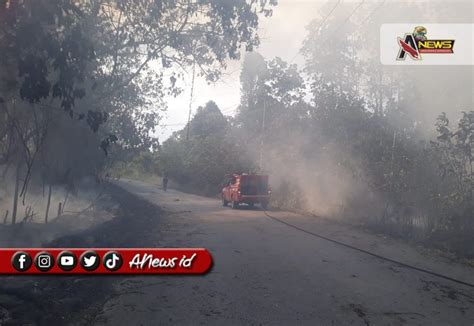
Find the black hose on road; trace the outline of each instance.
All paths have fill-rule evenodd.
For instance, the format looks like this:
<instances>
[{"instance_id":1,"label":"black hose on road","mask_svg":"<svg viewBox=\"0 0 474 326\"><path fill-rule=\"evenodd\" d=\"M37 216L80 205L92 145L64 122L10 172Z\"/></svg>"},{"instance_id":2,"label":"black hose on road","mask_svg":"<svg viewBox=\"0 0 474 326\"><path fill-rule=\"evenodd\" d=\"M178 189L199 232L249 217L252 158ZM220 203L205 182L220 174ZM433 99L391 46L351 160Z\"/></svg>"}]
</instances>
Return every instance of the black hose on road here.
<instances>
[{"instance_id":1,"label":"black hose on road","mask_svg":"<svg viewBox=\"0 0 474 326\"><path fill-rule=\"evenodd\" d=\"M313 236L339 245L377 258L385 261L390 262L403 267L425 273L430 275L436 277L474 288L474 284L441 274L422 268L418 267L389 258L380 255L357 247L327 237L304 229L295 225L291 224L271 215L264 209L264 214L269 218L275 221L297 230Z\"/></svg>"}]
</instances>

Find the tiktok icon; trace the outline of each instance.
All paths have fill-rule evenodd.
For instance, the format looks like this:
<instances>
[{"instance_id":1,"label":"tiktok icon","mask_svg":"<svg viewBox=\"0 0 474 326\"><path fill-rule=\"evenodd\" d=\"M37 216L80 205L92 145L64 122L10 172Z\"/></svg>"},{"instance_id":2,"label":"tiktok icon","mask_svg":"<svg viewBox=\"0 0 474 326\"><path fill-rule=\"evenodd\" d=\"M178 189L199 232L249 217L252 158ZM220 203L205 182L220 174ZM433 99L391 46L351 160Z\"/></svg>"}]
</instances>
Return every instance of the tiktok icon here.
<instances>
[{"instance_id":1,"label":"tiktok icon","mask_svg":"<svg viewBox=\"0 0 474 326\"><path fill-rule=\"evenodd\" d=\"M123 264L123 260L120 254L114 251L108 251L104 256L103 260L104 266L107 270L112 271L117 271L122 265Z\"/></svg>"}]
</instances>

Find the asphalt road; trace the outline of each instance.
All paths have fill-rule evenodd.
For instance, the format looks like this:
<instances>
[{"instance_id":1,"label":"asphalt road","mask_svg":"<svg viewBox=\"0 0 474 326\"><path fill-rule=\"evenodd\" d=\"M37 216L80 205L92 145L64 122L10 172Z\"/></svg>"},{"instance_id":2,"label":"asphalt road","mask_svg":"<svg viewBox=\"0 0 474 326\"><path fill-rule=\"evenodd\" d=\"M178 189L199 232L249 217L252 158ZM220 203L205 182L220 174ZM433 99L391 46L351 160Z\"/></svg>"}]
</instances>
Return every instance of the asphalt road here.
<instances>
[{"instance_id":1,"label":"asphalt road","mask_svg":"<svg viewBox=\"0 0 474 326\"><path fill-rule=\"evenodd\" d=\"M168 213L163 216L153 242L162 247L206 247L213 254L214 266L210 274L195 277L166 276L133 277L120 279L115 289L118 294L109 299L94 324L113 325L155 325L166 324L189 325L411 325L474 325L474 289L394 264L315 237L269 219L262 210L223 208L218 200L186 194L172 190L165 193L157 186L134 181L119 181L120 186L164 208ZM272 215L312 232L316 232L378 254L474 283L474 268L452 262L427 251L356 228L325 219L303 216L289 212L273 211Z\"/></svg>"}]
</instances>

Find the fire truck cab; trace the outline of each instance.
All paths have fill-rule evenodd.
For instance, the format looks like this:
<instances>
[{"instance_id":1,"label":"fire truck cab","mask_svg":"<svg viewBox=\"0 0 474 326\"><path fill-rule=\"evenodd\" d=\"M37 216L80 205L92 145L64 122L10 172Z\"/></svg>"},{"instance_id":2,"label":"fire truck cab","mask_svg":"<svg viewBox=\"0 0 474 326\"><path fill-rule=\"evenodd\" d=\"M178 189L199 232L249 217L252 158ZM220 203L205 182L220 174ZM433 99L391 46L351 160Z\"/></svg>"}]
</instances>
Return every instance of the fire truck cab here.
<instances>
[{"instance_id":1,"label":"fire truck cab","mask_svg":"<svg viewBox=\"0 0 474 326\"><path fill-rule=\"evenodd\" d=\"M232 208L236 209L242 202L252 207L256 204L260 204L262 208L267 209L271 192L268 183L269 178L267 175L245 174L234 174L229 177L222 190L221 194L223 207L231 203Z\"/></svg>"}]
</instances>

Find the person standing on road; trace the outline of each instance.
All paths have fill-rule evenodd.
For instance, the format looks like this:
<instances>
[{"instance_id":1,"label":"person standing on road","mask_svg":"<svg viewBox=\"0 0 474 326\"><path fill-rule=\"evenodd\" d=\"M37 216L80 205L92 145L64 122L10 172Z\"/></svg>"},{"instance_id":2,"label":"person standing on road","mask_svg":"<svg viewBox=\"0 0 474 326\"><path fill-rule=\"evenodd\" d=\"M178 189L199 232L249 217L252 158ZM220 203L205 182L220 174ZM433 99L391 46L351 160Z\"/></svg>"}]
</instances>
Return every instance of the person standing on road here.
<instances>
[{"instance_id":1,"label":"person standing on road","mask_svg":"<svg viewBox=\"0 0 474 326\"><path fill-rule=\"evenodd\" d=\"M167 191L167 189L168 181L169 181L167 176L165 175L164 174L162 181L163 190L166 191Z\"/></svg>"}]
</instances>

